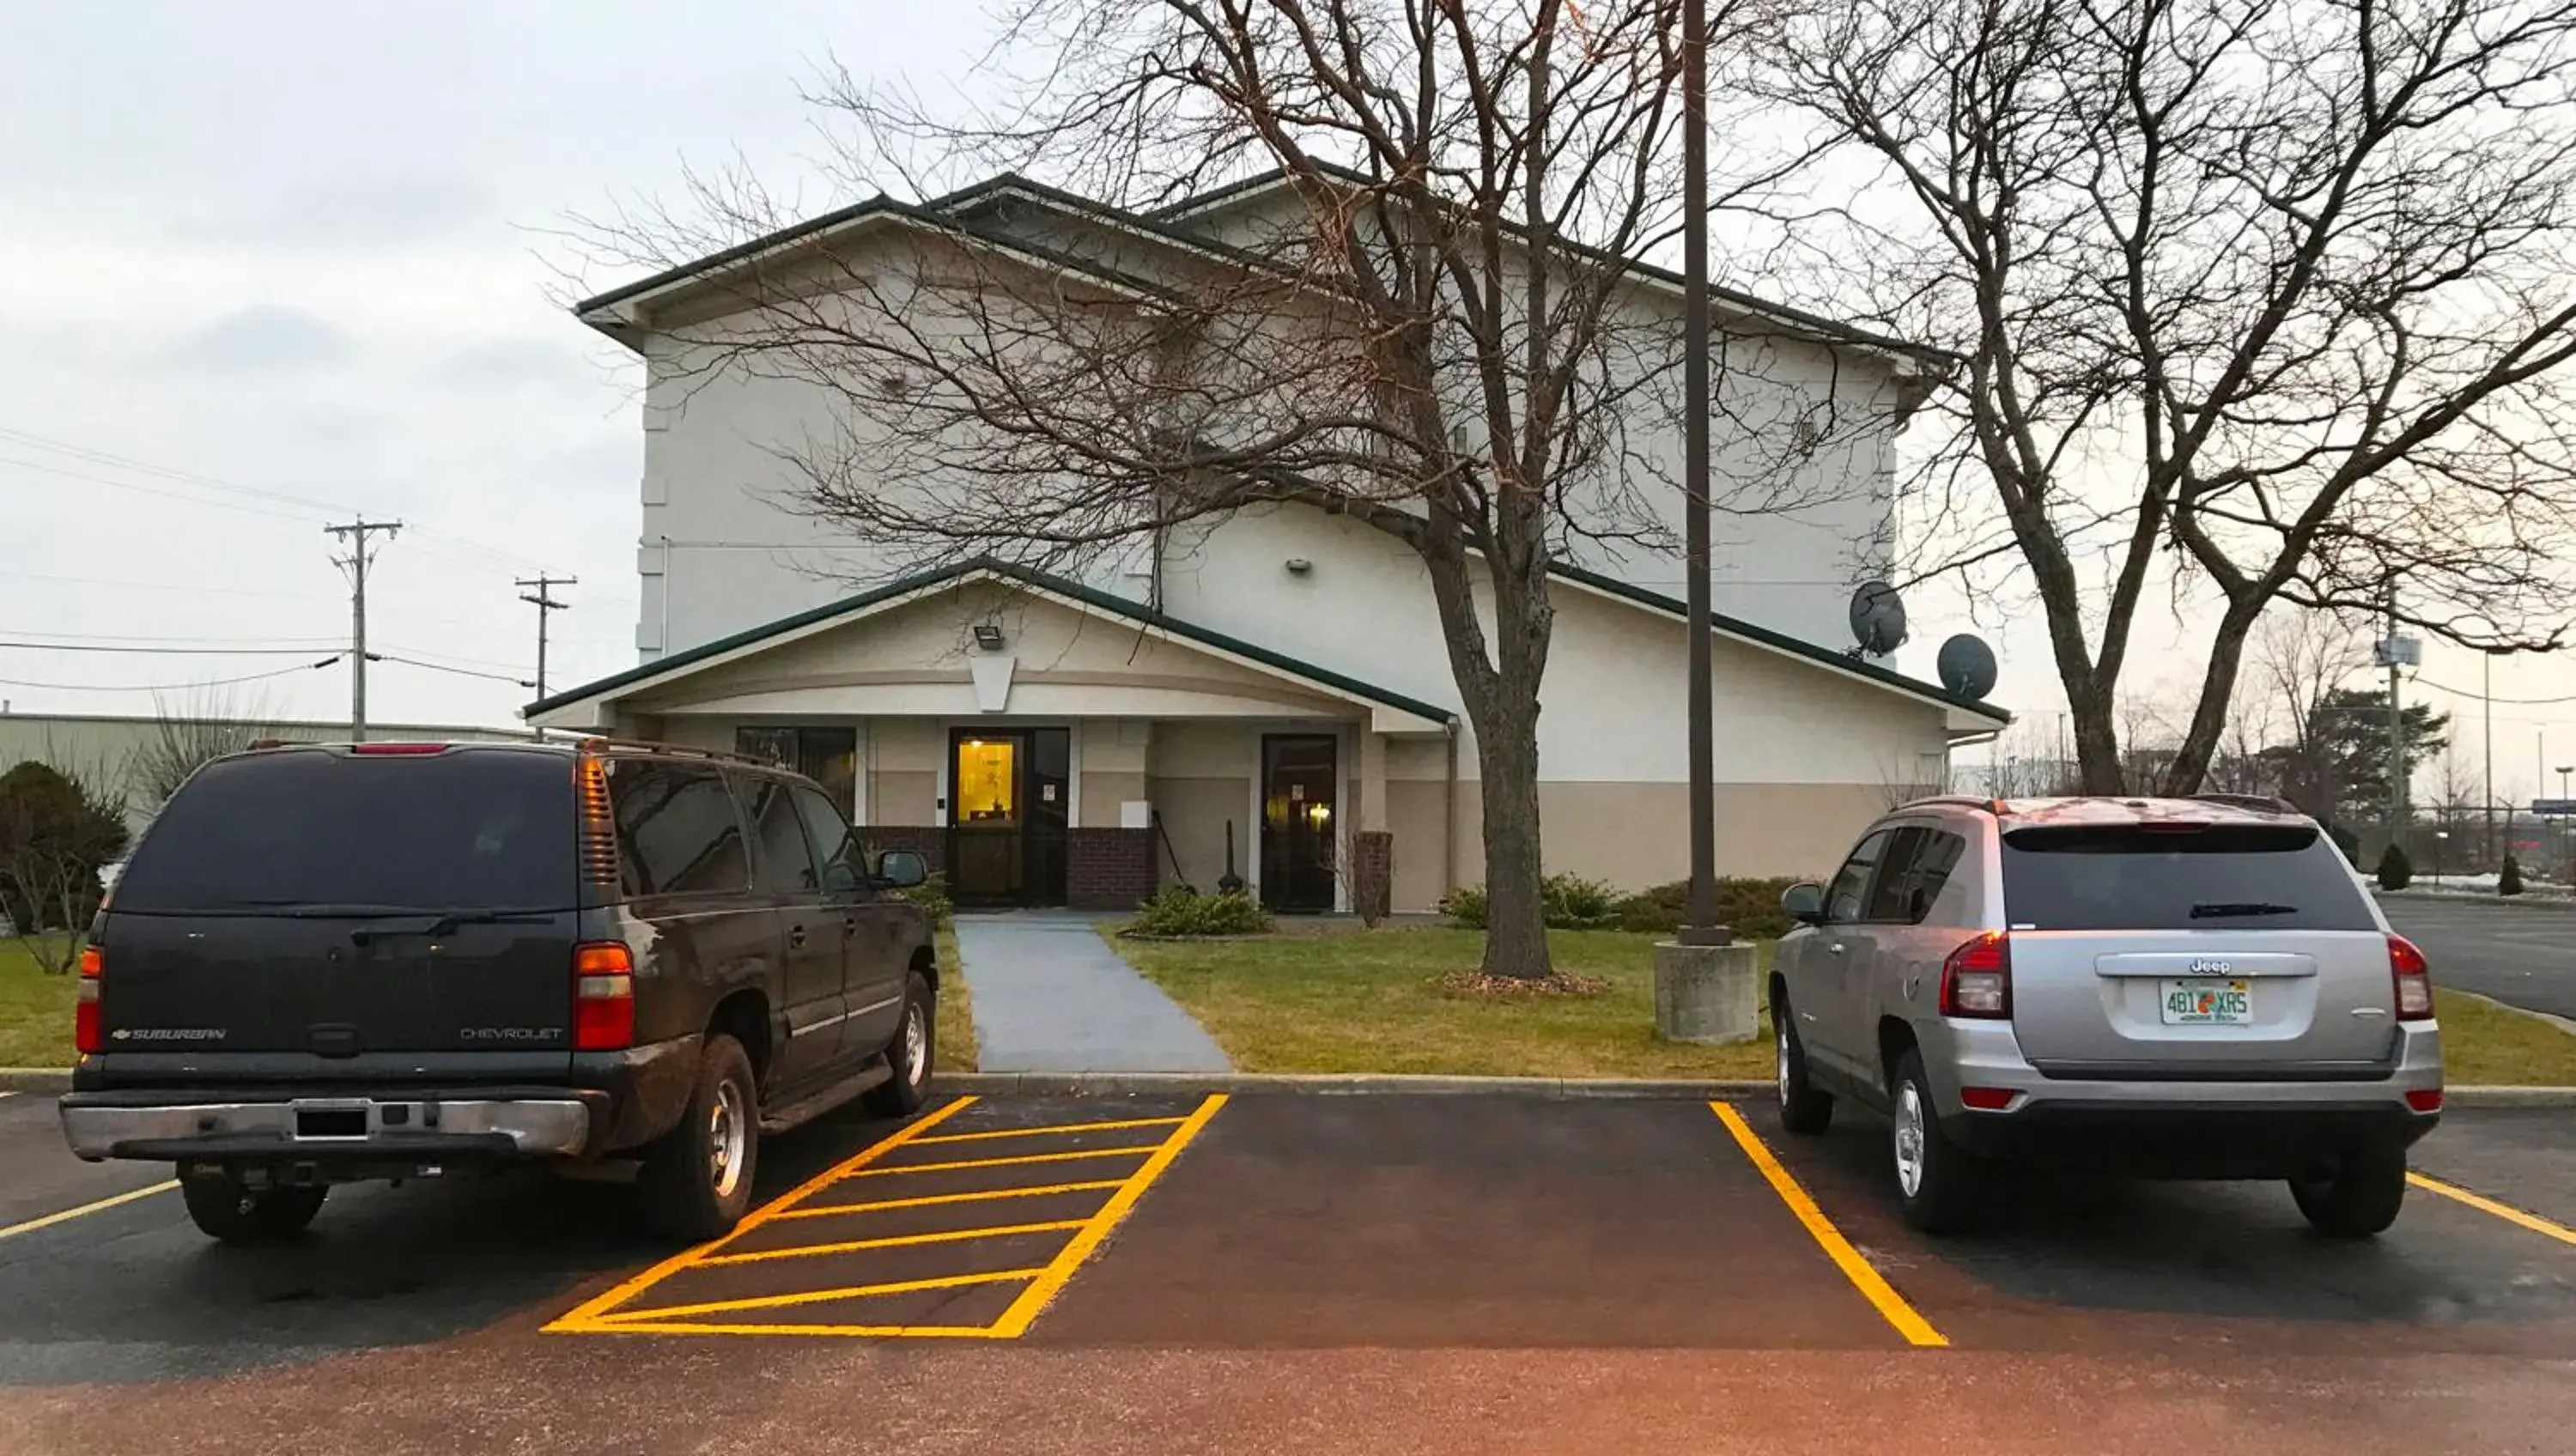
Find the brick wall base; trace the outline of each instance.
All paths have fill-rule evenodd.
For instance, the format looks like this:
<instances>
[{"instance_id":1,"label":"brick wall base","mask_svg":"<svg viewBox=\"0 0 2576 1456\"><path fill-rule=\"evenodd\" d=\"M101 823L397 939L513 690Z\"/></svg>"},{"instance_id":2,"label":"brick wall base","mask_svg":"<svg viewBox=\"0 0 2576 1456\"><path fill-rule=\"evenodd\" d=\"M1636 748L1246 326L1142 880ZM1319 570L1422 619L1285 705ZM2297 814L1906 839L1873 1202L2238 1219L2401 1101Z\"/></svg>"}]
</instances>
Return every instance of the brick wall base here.
<instances>
[{"instance_id":1,"label":"brick wall base","mask_svg":"<svg viewBox=\"0 0 2576 1456\"><path fill-rule=\"evenodd\" d=\"M1068 830L1066 904L1075 909L1120 911L1131 910L1155 893L1159 885L1151 830L1122 828L1076 828Z\"/></svg>"}]
</instances>

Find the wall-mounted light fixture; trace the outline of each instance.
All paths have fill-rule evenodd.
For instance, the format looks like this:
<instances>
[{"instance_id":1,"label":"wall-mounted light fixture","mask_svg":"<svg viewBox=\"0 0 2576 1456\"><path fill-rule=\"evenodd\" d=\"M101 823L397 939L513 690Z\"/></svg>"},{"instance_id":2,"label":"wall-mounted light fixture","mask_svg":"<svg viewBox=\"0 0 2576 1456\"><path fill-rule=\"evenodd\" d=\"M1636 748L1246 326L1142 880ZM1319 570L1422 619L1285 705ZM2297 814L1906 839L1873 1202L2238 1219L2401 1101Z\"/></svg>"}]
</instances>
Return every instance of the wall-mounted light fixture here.
<instances>
[{"instance_id":1,"label":"wall-mounted light fixture","mask_svg":"<svg viewBox=\"0 0 2576 1456\"><path fill-rule=\"evenodd\" d=\"M997 624L987 622L975 624L972 630L975 641L980 648L988 652L997 652L1003 649L1005 641L1002 631Z\"/></svg>"},{"instance_id":2,"label":"wall-mounted light fixture","mask_svg":"<svg viewBox=\"0 0 2576 1456\"><path fill-rule=\"evenodd\" d=\"M1287 558L1284 564L1287 571L1294 575L1304 576L1311 572L1312 564L1310 560L1300 557Z\"/></svg>"}]
</instances>

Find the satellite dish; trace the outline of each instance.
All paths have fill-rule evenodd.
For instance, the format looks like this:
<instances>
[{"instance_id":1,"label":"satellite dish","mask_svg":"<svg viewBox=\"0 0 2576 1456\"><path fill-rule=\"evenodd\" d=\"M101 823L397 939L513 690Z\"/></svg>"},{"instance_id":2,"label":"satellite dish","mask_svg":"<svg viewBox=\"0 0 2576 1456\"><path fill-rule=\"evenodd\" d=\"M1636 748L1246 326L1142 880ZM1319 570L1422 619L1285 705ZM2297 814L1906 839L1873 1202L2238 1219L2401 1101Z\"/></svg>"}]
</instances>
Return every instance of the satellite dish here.
<instances>
[{"instance_id":1,"label":"satellite dish","mask_svg":"<svg viewBox=\"0 0 2576 1456\"><path fill-rule=\"evenodd\" d=\"M1849 625L1860 651L1872 655L1891 654L1907 640L1906 611L1896 590L1885 581L1866 581L1855 590L1849 602Z\"/></svg>"},{"instance_id":2,"label":"satellite dish","mask_svg":"<svg viewBox=\"0 0 2576 1456\"><path fill-rule=\"evenodd\" d=\"M1982 700L1994 687L1997 676L1997 661L1991 649L1980 637L1969 634L1958 634L1947 639L1938 651L1937 672L1943 687L1953 695L1971 700Z\"/></svg>"}]
</instances>

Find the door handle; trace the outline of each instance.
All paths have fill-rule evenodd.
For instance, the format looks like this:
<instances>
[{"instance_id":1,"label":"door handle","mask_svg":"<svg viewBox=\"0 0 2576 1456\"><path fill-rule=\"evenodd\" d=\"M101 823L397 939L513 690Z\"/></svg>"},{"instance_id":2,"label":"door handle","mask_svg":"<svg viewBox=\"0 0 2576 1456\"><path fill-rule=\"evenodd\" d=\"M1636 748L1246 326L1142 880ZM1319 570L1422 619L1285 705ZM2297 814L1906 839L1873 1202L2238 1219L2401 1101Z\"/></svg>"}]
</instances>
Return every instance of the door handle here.
<instances>
[{"instance_id":1,"label":"door handle","mask_svg":"<svg viewBox=\"0 0 2576 1456\"><path fill-rule=\"evenodd\" d=\"M1829 953L1836 955L1843 955L1846 949L1845 944L1840 942L1834 942L1827 946Z\"/></svg>"},{"instance_id":2,"label":"door handle","mask_svg":"<svg viewBox=\"0 0 2576 1456\"><path fill-rule=\"evenodd\" d=\"M802 924L791 926L788 935L788 943L791 948L801 949L807 943L807 933Z\"/></svg>"},{"instance_id":3,"label":"door handle","mask_svg":"<svg viewBox=\"0 0 2576 1456\"><path fill-rule=\"evenodd\" d=\"M858 926L857 917L850 915L845 915L841 921L845 937L856 934Z\"/></svg>"}]
</instances>

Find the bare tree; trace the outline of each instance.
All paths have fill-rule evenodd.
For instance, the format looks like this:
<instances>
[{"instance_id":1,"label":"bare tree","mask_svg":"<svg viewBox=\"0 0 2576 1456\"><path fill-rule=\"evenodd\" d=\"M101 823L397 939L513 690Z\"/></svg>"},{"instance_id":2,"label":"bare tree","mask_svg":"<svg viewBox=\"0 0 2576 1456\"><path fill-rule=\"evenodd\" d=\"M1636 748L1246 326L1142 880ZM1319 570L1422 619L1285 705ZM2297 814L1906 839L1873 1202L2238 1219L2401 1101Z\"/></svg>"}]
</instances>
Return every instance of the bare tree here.
<instances>
[{"instance_id":1,"label":"bare tree","mask_svg":"<svg viewBox=\"0 0 2576 1456\"><path fill-rule=\"evenodd\" d=\"M2256 690L2276 707L2284 721L2280 736L2266 746L2280 793L2305 812L2325 822L2335 822L2341 810L2337 741L2328 720L2343 684L2365 664L2359 627L2349 616L2289 608L2269 614L2255 634Z\"/></svg>"},{"instance_id":2,"label":"bare tree","mask_svg":"<svg viewBox=\"0 0 2576 1456\"><path fill-rule=\"evenodd\" d=\"M1949 432L1922 482L1942 521L1926 570L2024 573L2044 612L2088 790L2124 788L2117 714L2134 621L2152 585L2215 615L2188 723L2159 777L2169 793L2198 785L2219 742L2250 631L2273 605L2378 610L2392 593L2405 621L2466 646L2555 647L2570 628L2563 547L2576 488L2576 269L2576 108L2569 99L2576 4L2551 0L1854 0L1795 12L1779 27L1772 94L1818 120L1871 174L1842 229L1806 228L1884 318L1967 356L1938 401Z\"/></svg>"},{"instance_id":3,"label":"bare tree","mask_svg":"<svg viewBox=\"0 0 2576 1456\"><path fill-rule=\"evenodd\" d=\"M155 712L149 738L131 752L122 780L142 811L155 813L200 766L215 758L246 749L255 741L275 736L274 714L265 699L236 697L227 689L201 687L176 696L154 695Z\"/></svg>"},{"instance_id":4,"label":"bare tree","mask_svg":"<svg viewBox=\"0 0 2576 1456\"><path fill-rule=\"evenodd\" d=\"M917 193L997 168L1040 172L1075 189L967 187L920 205L877 199L851 215L876 220L868 247L779 240L738 253L685 312L633 318L665 379L765 377L806 385L834 422L778 449L800 485L782 502L916 567L988 553L1035 564L1177 548L1237 511L1300 502L1375 528L1422 562L1478 756L1491 916L1483 969L1520 977L1550 972L1539 894L1538 692L1551 644L1550 566L1571 548L1668 552L1682 485L1668 451L1681 409L1680 301L1670 281L1632 263L1678 236L1679 6L1672 0L1497 5L1417 0L1016 0L992 72L1023 56L1045 61L993 124L936 113L906 93L836 74L818 98L847 127L851 175ZM1724 512L1794 510L1866 478L1881 422L1919 393L1925 355L1728 296L1718 301L1722 479L1691 483ZM575 223L596 261L673 266L768 234L790 219L756 182L698 177L689 204ZM1188 227L1150 210L1258 169L1276 174L1275 206L1219 228ZM1768 197L1800 161L1747 135L1711 192L1721 209ZM1711 27L1720 56L1734 56L1770 0L1720 0ZM1827 337L1872 361L1851 379Z\"/></svg>"}]
</instances>

